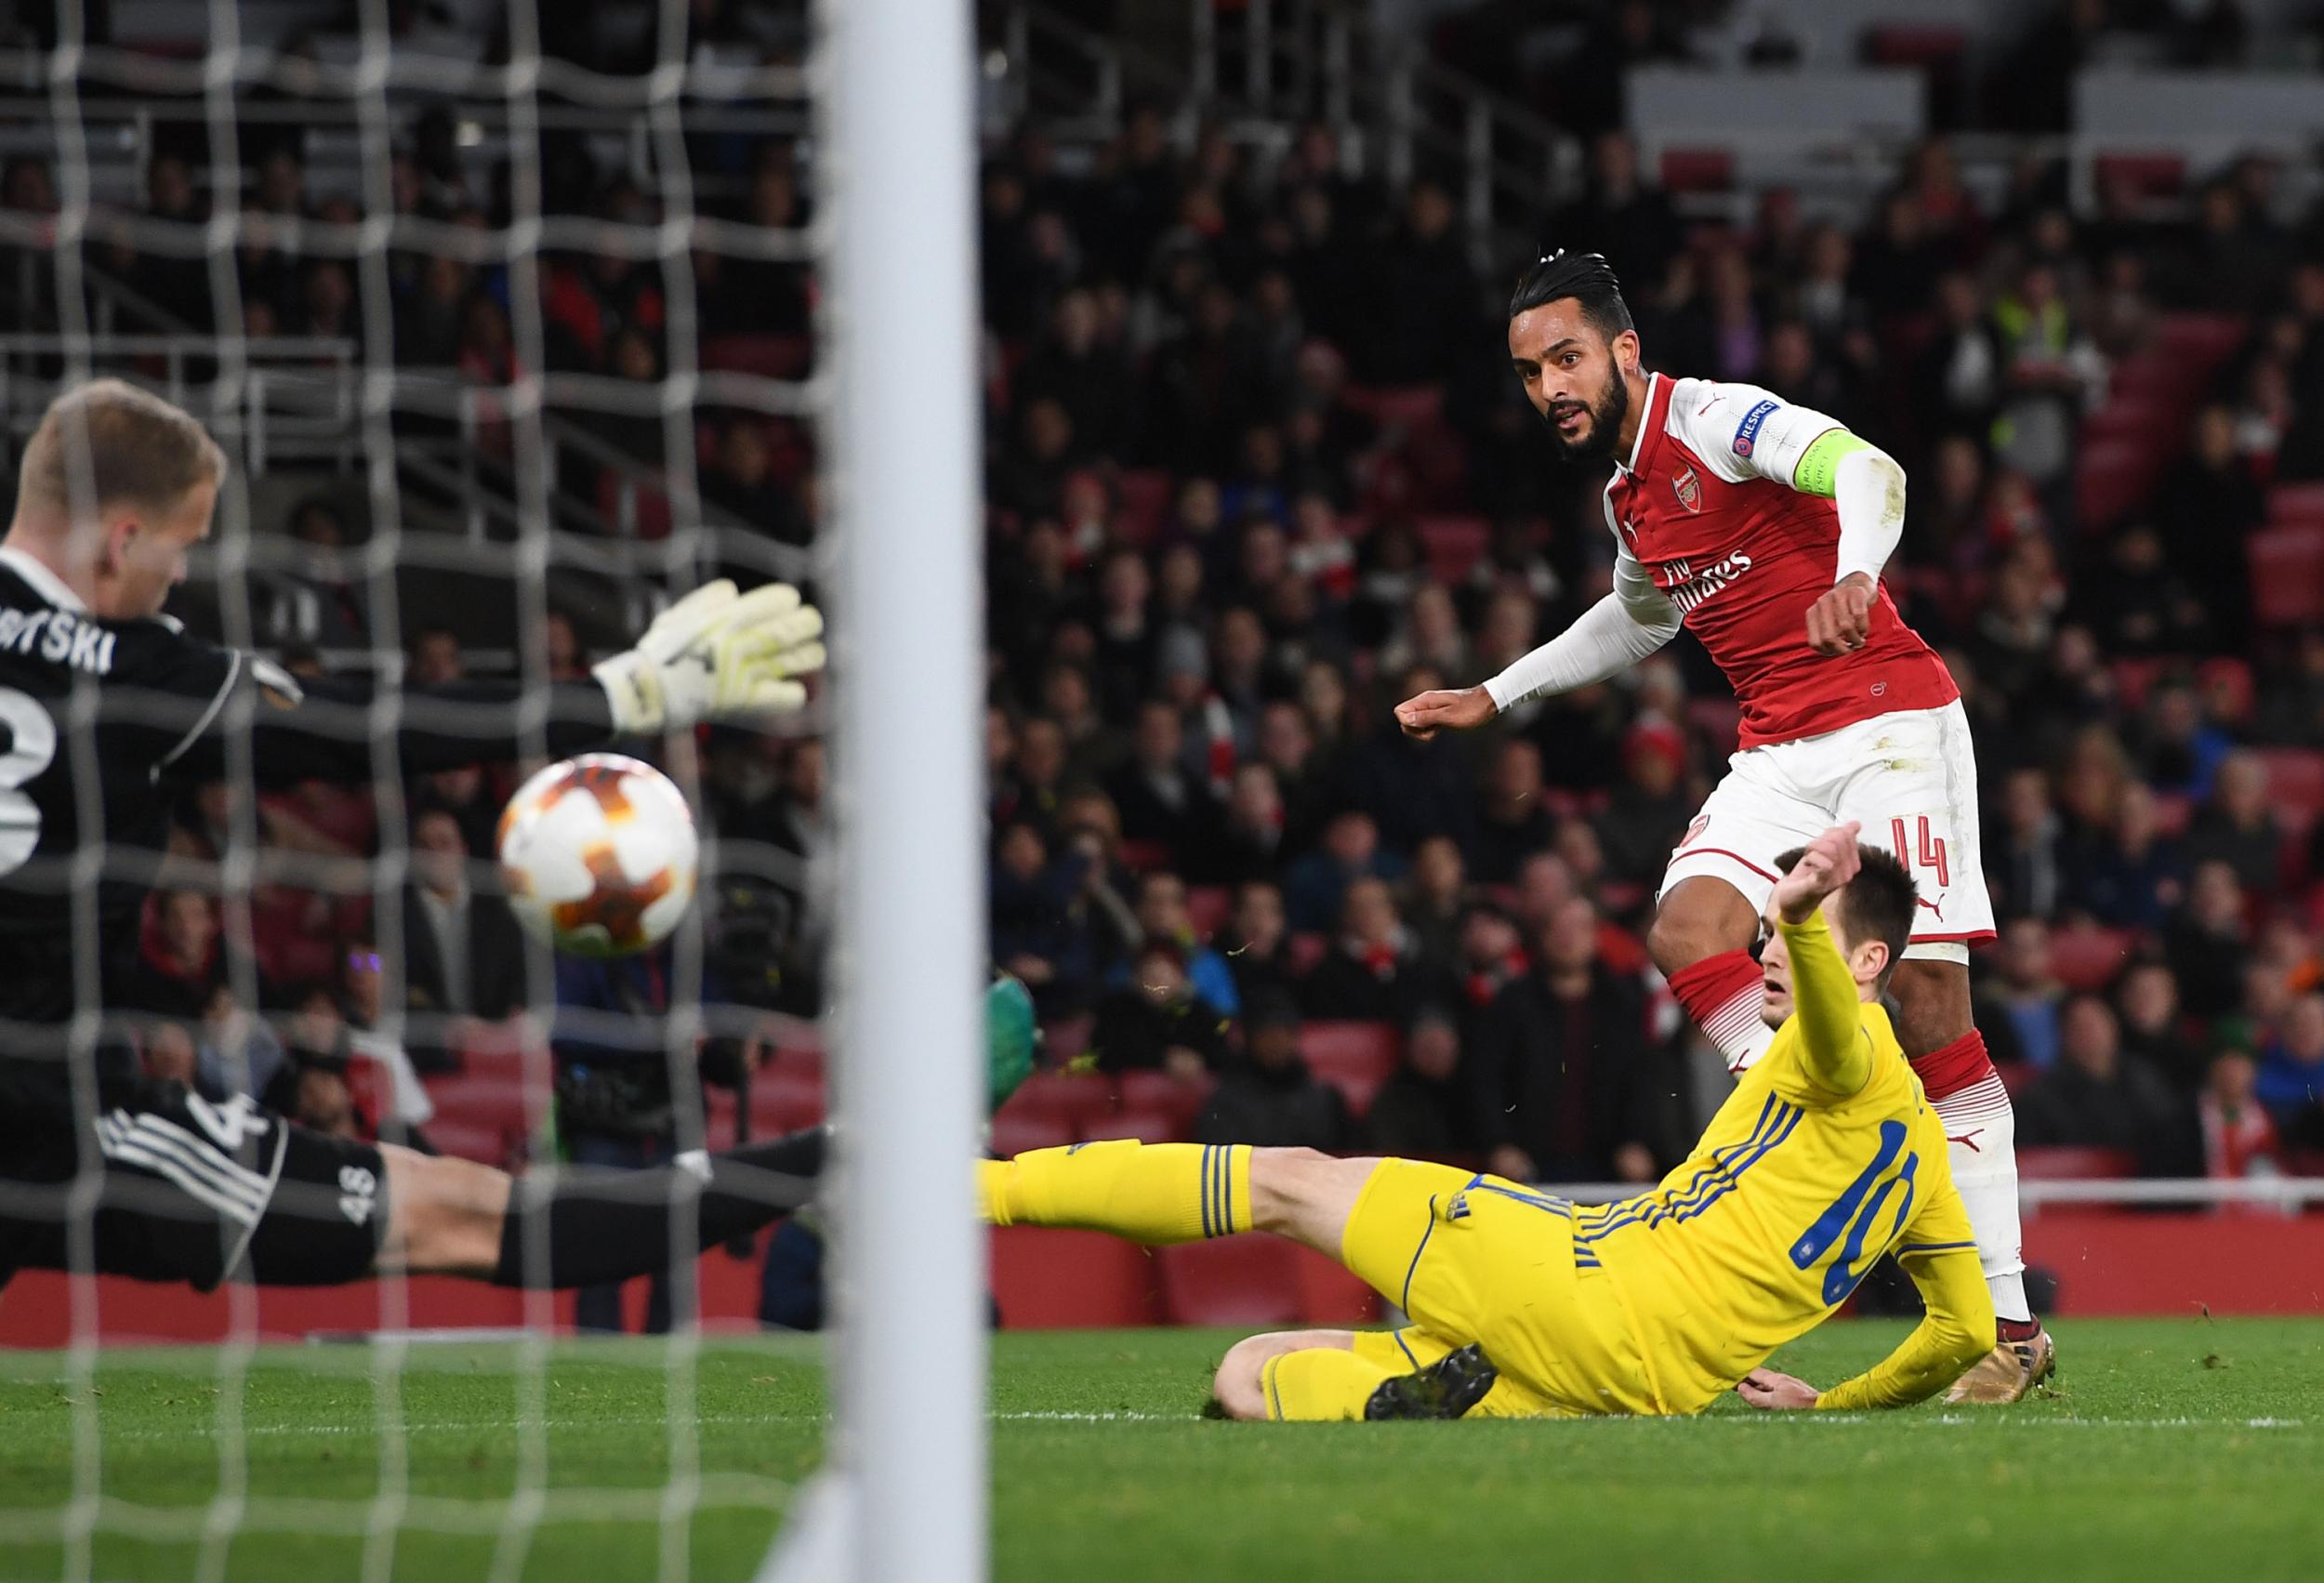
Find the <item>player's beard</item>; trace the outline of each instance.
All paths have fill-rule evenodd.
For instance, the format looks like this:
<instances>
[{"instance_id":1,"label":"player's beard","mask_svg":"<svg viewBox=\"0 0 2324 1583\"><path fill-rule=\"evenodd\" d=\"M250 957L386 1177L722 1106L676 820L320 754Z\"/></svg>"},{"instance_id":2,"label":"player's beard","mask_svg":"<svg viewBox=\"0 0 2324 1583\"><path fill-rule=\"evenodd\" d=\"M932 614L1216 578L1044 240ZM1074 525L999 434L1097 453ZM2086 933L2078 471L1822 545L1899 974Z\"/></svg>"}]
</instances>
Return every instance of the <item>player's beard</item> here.
<instances>
[{"instance_id":1,"label":"player's beard","mask_svg":"<svg viewBox=\"0 0 2324 1583\"><path fill-rule=\"evenodd\" d=\"M1578 403L1563 403L1551 408L1541 416L1564 461L1585 462L1610 456L1616 448L1619 429L1629 411L1630 400L1626 381L1618 364L1611 370L1606 388L1595 402L1586 404L1592 419L1586 433L1578 440L1568 442L1557 427L1561 416Z\"/></svg>"}]
</instances>

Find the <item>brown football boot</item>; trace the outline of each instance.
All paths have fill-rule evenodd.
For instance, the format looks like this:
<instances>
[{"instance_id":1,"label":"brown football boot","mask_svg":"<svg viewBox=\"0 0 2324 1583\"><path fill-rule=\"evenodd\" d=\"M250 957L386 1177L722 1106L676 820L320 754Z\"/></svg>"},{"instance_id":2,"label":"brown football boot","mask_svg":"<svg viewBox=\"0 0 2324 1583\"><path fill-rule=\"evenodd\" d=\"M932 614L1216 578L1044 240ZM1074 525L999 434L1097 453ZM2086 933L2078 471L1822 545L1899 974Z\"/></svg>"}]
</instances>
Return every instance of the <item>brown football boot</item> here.
<instances>
[{"instance_id":1,"label":"brown football boot","mask_svg":"<svg viewBox=\"0 0 2324 1583\"><path fill-rule=\"evenodd\" d=\"M2054 1345L2045 1329L2038 1329L2029 1339L2002 1341L1958 1379L1947 1392L1948 1404L2000 1405L2018 1402L2055 1372Z\"/></svg>"}]
</instances>

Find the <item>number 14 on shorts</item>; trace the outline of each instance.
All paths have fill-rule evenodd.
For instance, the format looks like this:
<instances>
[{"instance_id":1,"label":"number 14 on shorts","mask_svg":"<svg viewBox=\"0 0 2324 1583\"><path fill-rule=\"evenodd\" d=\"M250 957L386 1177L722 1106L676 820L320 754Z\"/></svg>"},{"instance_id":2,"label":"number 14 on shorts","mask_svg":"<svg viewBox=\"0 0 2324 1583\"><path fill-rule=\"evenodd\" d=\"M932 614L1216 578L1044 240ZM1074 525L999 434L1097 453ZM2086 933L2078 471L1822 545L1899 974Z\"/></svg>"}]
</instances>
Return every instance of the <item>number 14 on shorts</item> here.
<instances>
[{"instance_id":1,"label":"number 14 on shorts","mask_svg":"<svg viewBox=\"0 0 2324 1583\"><path fill-rule=\"evenodd\" d=\"M1928 816L1917 816L1917 847L1908 844L1907 823L1903 816L1891 819L1893 850L1899 862L1909 869L1914 867L1934 872L1938 890L1950 886L1946 840L1934 835Z\"/></svg>"}]
</instances>

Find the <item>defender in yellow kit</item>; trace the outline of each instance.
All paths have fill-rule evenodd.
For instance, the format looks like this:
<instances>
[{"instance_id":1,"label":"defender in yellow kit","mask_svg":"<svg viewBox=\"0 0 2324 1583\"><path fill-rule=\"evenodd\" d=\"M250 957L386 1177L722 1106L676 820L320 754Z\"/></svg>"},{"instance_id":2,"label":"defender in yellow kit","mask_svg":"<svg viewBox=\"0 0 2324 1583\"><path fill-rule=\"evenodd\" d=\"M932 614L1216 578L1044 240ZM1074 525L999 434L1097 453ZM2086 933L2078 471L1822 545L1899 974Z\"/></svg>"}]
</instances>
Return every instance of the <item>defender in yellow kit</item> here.
<instances>
[{"instance_id":1,"label":"defender in yellow kit","mask_svg":"<svg viewBox=\"0 0 2324 1583\"><path fill-rule=\"evenodd\" d=\"M1291 1332L1251 1337L1230 1351L1215 1379L1216 1401L1231 1417L1282 1419L1693 1414L1733 1388L1758 1407L1899 1407L1938 1392L1995 1345L1995 1318L1938 1120L1903 1054L1878 997L1910 930L1916 893L1910 877L1887 852L1859 847L1854 824L1833 827L1786 860L1767 908L1763 1014L1778 1030L1773 1046L1726 1101L1689 1156L1651 1191L1611 1206L1581 1206L1497 1177L1406 1159L1338 1159L1304 1150L1106 1141L1044 1150L980 1166L979 1203L987 1222L1077 1226L1155 1245L1261 1229L1332 1255L1410 1317L1400 1330ZM1892 1252L1920 1289L1927 1314L1907 1341L1872 1369L1823 1392L1761 1366L1773 1351L1831 1315L1878 1259Z\"/></svg>"}]
</instances>

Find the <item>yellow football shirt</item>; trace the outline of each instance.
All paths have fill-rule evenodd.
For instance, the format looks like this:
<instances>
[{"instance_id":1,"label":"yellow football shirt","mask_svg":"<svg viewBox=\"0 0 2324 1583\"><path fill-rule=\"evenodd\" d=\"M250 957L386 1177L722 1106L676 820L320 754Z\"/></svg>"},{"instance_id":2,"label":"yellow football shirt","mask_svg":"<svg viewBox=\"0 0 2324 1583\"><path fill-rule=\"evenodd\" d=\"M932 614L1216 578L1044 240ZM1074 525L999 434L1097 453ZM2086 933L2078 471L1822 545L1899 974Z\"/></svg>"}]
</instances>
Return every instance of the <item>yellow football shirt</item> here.
<instances>
[{"instance_id":1,"label":"yellow football shirt","mask_svg":"<svg viewBox=\"0 0 2324 1583\"><path fill-rule=\"evenodd\" d=\"M1578 1213L1575 1230L1577 1261L1603 1265L1626 1309L1664 1412L1697 1412L1788 1341L1829 1317L1883 1254L1895 1252L1921 1290L1930 1312L1919 1332L1877 1369L1824 1393L1821 1406L1872 1406L1920 1399L1950 1378L1961 1355L1992 1346L1993 1317L1965 1210L1950 1175L1946 1137L1880 1006L1858 1002L1855 984L1819 913L1802 925L1785 924L1796 1009L1714 1117L1692 1154L1647 1194Z\"/></svg>"}]
</instances>

